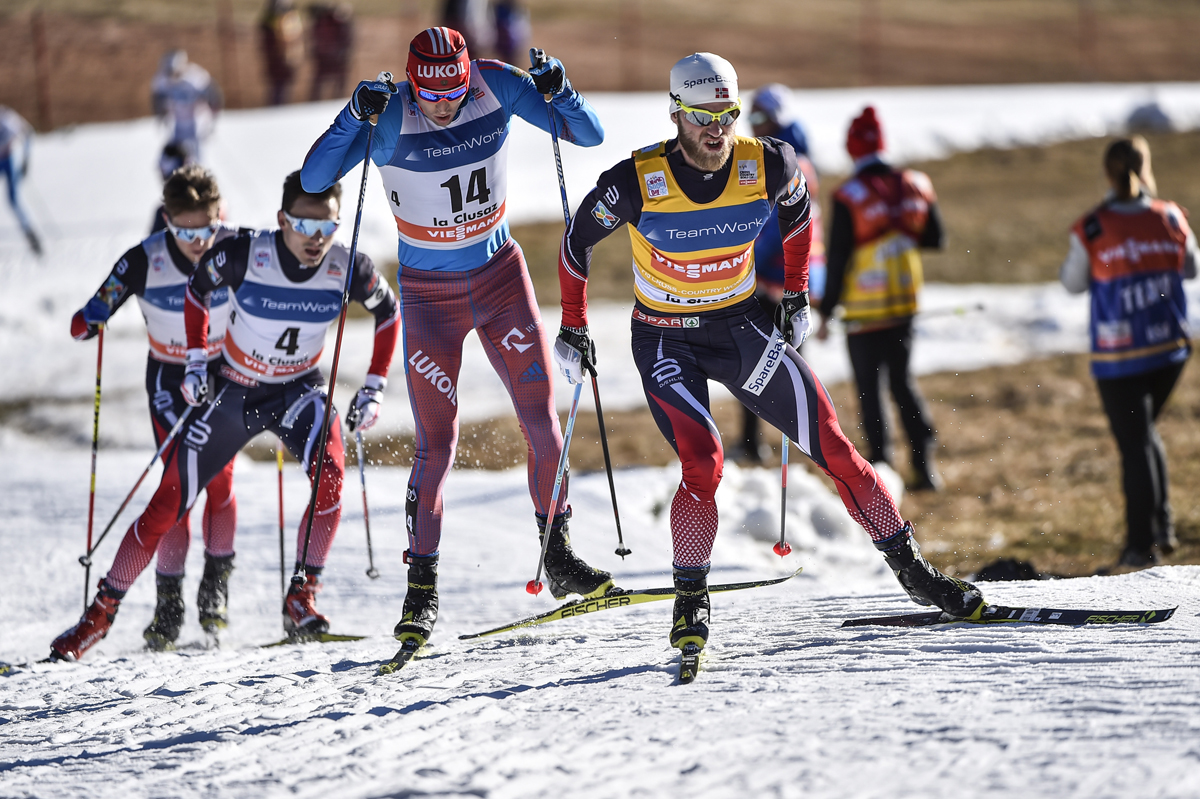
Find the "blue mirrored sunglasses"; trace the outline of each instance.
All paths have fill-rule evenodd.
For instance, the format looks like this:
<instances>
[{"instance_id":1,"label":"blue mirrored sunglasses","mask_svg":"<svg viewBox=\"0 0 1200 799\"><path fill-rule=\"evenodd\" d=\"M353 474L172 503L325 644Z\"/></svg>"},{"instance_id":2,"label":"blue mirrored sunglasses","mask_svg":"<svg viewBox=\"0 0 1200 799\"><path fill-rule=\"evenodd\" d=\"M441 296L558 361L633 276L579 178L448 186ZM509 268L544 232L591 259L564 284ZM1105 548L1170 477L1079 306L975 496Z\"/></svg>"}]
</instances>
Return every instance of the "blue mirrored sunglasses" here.
<instances>
[{"instance_id":1,"label":"blue mirrored sunglasses","mask_svg":"<svg viewBox=\"0 0 1200 799\"><path fill-rule=\"evenodd\" d=\"M207 226L194 228L178 227L168 221L167 226L172 235L183 241L191 243L206 240L212 237L218 228L218 224L214 223Z\"/></svg>"},{"instance_id":2,"label":"blue mirrored sunglasses","mask_svg":"<svg viewBox=\"0 0 1200 799\"><path fill-rule=\"evenodd\" d=\"M416 91L419 97L429 102L452 101L460 98L466 93L469 87L468 85L464 85L456 89L446 92L441 93L432 91L417 87Z\"/></svg>"},{"instance_id":3,"label":"blue mirrored sunglasses","mask_svg":"<svg viewBox=\"0 0 1200 799\"><path fill-rule=\"evenodd\" d=\"M298 218L284 212L284 216L293 230L307 237L313 237L319 233L325 237L331 236L339 226L339 220Z\"/></svg>"}]
</instances>

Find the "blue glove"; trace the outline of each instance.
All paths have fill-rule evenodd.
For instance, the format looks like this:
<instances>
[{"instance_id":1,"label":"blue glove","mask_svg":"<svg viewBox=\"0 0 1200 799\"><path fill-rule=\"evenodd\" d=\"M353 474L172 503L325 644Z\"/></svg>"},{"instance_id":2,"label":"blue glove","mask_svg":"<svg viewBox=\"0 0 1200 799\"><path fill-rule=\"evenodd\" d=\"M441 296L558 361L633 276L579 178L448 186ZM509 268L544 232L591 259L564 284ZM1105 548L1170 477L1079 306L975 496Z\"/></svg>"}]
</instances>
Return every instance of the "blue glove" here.
<instances>
[{"instance_id":1,"label":"blue glove","mask_svg":"<svg viewBox=\"0 0 1200 799\"><path fill-rule=\"evenodd\" d=\"M386 108L391 95L397 92L397 88L393 82L391 73L381 72L376 81L363 81L359 83L352 95L349 107L352 116L359 121L366 121L371 117L382 113Z\"/></svg>"},{"instance_id":2,"label":"blue glove","mask_svg":"<svg viewBox=\"0 0 1200 799\"><path fill-rule=\"evenodd\" d=\"M100 299L93 297L88 303L73 316L71 324L71 335L77 340L87 340L97 335L101 326L107 323L111 312L109 306Z\"/></svg>"},{"instance_id":3,"label":"blue glove","mask_svg":"<svg viewBox=\"0 0 1200 799\"><path fill-rule=\"evenodd\" d=\"M531 65L530 74L539 94L556 97L565 91L569 89L570 85L565 76L565 68L559 59L547 56L543 50L531 48L530 53Z\"/></svg>"}]
</instances>

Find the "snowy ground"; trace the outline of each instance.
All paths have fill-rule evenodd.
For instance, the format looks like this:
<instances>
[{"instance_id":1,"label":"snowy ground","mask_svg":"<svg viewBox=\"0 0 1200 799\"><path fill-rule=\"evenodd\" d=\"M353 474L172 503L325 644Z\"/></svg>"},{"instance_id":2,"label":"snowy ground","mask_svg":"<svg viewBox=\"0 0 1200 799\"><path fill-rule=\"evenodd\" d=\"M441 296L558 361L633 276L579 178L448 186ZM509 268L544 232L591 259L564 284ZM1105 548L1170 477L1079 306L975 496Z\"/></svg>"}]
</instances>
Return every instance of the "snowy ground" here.
<instances>
[{"instance_id":1,"label":"snowy ground","mask_svg":"<svg viewBox=\"0 0 1200 799\"><path fill-rule=\"evenodd\" d=\"M145 654L140 636L153 611L153 579L147 574L129 593L112 634L76 665L38 665L0 680L0 796L332 796L345 797L711 796L1192 796L1200 761L1200 567L1162 567L1127 576L988 586L988 596L999 603L1113 608L1181 607L1172 621L1149 627L1054 629L1020 627L845 631L837 625L849 615L914 610L835 497L798 467L790 474L788 536L798 550L782 564L769 550L777 531L778 473L727 466L713 580L734 581L777 575L803 563L805 573L783 586L714 597L713 635L702 677L691 687L674 686L667 602L558 623L519 635L461 643L456 637L553 606L523 592L537 555L524 472L455 471L447 484L439 628L428 654L391 679L373 675L396 646L390 636L404 593L401 468L369 469L377 581L369 581L357 483L352 474L320 604L340 630L369 636L351 644L259 649L281 635L274 468L241 459L235 479L240 500L238 567L232 578L231 625L222 651L204 651L195 619L184 629L180 653ZM143 236L158 188L152 167L161 132L143 121L79 127L38 138L29 197L49 249L41 262L28 257L5 212L0 214L0 399L7 424L0 426L0 548L11 565L0 582L0 662L35 661L79 614L84 592L82 568L95 343L71 343L66 324L123 250ZM877 103L899 158L1111 132L1153 95L1183 128L1200 122L1200 84L1091 86L852 90L801 93L797 98L822 166L835 169L846 121L865 102ZM1086 302L1052 286L928 286L918 326L917 371L963 370L1085 347ZM629 588L669 583L670 539L664 510L678 480L678 468L622 470L616 480L631 558L618 559L604 475L575 475L573 540L583 555ZM335 103L226 114L209 149L238 223L269 224L279 185L336 110ZM142 387L146 340L136 311L125 310L107 335L96 518L103 526L150 457ZM572 196L579 198L597 172L639 145L668 133L661 96L595 96L610 137L601 151L564 150ZM628 305L600 304L592 311L606 405L614 409L643 403L628 351ZM514 138L512 216L519 221L556 218L557 200L545 139L520 125ZM465 419L510 412L476 342L471 342L459 388ZM363 249L387 261L395 238L375 188L368 200ZM344 403L366 367L369 329L352 324L338 397ZM836 338L804 350L825 381L847 377L843 342ZM307 490L297 466L288 464L285 502L289 559ZM95 582L109 565L129 518L144 505L157 479L157 469L96 557ZM401 380L395 380L385 409L383 433L412 429ZM195 546L184 595L194 596L203 560Z\"/></svg>"},{"instance_id":2,"label":"snowy ground","mask_svg":"<svg viewBox=\"0 0 1200 799\"><path fill-rule=\"evenodd\" d=\"M1063 628L840 629L847 616L911 610L860 531L822 518L826 508L798 502L788 522L798 551L780 565L752 512L777 502L776 474L733 469L722 488L723 526L714 557L715 581L753 579L803 564L806 572L785 586L715 596L712 640L701 676L692 686L673 686L673 652L668 648L669 604L659 603L553 624L527 633L460 643L456 636L552 606L521 589L537 556L522 473L454 472L448 485L441 621L429 652L396 676L376 677L375 669L397 646L389 636L403 595L400 470L371 470L376 563L383 577L369 582L356 489L351 489L320 604L340 630L368 635L362 642L261 649L253 645L278 638L278 553L273 503L274 472L270 466L241 461L237 476L242 512L226 649L201 650L199 627L190 619L178 654L140 652L140 632L152 614L152 580L143 578L124 602L113 633L78 664L37 665L0 681L0 796L443 797L663 796L904 797L908 796L1193 797L1200 760L1200 567L1162 567L1128 576L987 586L988 597L1006 603L1110 608L1181 606L1173 620L1154 626ZM0 661L36 659L80 611L84 498L61 488L56 476L86 470L86 452L54 452L9 434L2 441L11 468L0 475L0 545L13 565L4 578ZM670 534L652 509L668 497L678 474L655 468L618 474L631 558L616 558L603 475L575 480L576 546L628 586L666 584ZM104 489L128 484L144 463L134 453L109 453ZM302 495L300 474L289 471L289 552ZM193 550L185 594L193 595L200 570L199 553ZM97 512L104 519L116 501L104 490ZM116 541L102 547L98 561L107 565Z\"/></svg>"}]
</instances>

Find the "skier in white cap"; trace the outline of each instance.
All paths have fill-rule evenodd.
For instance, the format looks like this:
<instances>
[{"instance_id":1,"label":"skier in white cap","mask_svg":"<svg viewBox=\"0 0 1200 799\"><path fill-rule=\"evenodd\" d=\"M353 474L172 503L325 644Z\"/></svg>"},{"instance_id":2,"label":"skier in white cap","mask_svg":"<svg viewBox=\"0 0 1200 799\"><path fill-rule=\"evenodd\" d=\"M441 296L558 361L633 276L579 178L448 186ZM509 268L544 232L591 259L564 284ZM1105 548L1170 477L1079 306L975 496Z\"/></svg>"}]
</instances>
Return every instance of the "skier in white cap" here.
<instances>
[{"instance_id":1,"label":"skier in white cap","mask_svg":"<svg viewBox=\"0 0 1200 799\"><path fill-rule=\"evenodd\" d=\"M632 351L657 425L681 458L682 478L670 511L676 596L670 642L684 652L681 679L688 680L708 636L709 600L706 579L718 523L715 495L724 466L721 439L709 409L708 380L720 382L763 420L783 431L832 478L852 518L866 529L910 596L920 604L936 605L954 616L968 617L982 608L983 598L974 585L943 575L922 557L912 531L875 471L841 432L829 394L796 350L811 331L807 291L811 236L809 191L792 146L776 139L736 137L733 130L741 110L736 72L727 60L706 52L681 59L671 70L669 112L678 129L677 138L645 147L603 174L573 219L559 253L563 322L554 352L556 363L569 381L578 382L596 357L587 327L586 286L592 246L626 223L632 240L636 302L633 310ZM777 205L785 259L785 287L774 325L755 297L754 240Z\"/></svg>"}]
</instances>

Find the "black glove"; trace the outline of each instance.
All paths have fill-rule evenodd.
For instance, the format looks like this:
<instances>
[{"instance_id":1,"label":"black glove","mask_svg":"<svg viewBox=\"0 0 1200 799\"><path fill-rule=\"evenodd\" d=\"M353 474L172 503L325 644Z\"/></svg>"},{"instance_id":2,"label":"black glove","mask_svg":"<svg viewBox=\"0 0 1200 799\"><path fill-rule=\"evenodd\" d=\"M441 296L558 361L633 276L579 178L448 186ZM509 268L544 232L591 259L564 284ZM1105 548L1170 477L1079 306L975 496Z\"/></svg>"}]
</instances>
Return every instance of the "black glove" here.
<instances>
[{"instance_id":1,"label":"black glove","mask_svg":"<svg viewBox=\"0 0 1200 799\"><path fill-rule=\"evenodd\" d=\"M391 95L398 90L392 80L391 73L384 72L374 81L363 81L359 83L352 96L350 103L350 111L353 117L360 121L365 121L371 117L382 113L386 108Z\"/></svg>"},{"instance_id":2,"label":"black glove","mask_svg":"<svg viewBox=\"0 0 1200 799\"><path fill-rule=\"evenodd\" d=\"M562 326L554 346L553 356L557 366L571 384L582 383L585 372L595 375L596 352L594 342L590 339L588 327L576 328Z\"/></svg>"},{"instance_id":3,"label":"black glove","mask_svg":"<svg viewBox=\"0 0 1200 799\"><path fill-rule=\"evenodd\" d=\"M785 292L774 317L776 326L781 332L786 342L798 349L813 330L810 314L808 292Z\"/></svg>"},{"instance_id":4,"label":"black glove","mask_svg":"<svg viewBox=\"0 0 1200 799\"><path fill-rule=\"evenodd\" d=\"M556 96L562 93L568 86L565 75L565 69L560 61L556 58L548 57L543 50L530 48L531 69L530 73L539 94Z\"/></svg>"}]
</instances>

